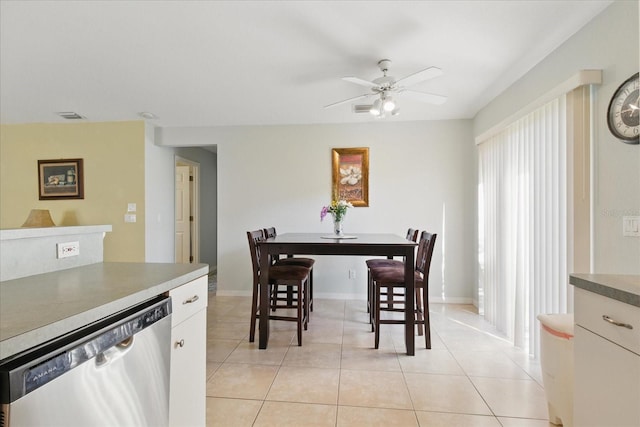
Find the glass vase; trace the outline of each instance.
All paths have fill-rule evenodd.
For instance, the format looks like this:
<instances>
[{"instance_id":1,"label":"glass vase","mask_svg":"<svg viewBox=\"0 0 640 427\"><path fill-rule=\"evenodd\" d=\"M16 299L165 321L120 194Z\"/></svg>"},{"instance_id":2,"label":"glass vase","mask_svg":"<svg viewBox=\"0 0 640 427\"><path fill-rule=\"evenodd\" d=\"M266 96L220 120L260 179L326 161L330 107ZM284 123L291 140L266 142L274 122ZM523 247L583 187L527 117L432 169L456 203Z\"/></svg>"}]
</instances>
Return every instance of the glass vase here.
<instances>
[{"instance_id":1,"label":"glass vase","mask_svg":"<svg viewBox=\"0 0 640 427\"><path fill-rule=\"evenodd\" d=\"M342 220L340 220L334 219L334 234L337 236L342 236L344 235L343 230L343 225Z\"/></svg>"}]
</instances>

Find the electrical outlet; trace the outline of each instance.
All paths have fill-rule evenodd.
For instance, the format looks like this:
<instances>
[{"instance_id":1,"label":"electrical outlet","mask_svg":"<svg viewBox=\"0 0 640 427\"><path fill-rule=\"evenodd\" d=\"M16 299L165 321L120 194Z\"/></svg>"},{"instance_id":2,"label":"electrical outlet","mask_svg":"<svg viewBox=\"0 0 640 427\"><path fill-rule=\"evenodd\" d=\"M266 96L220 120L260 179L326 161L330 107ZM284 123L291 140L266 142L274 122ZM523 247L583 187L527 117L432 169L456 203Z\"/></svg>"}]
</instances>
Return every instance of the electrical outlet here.
<instances>
[{"instance_id":1,"label":"electrical outlet","mask_svg":"<svg viewBox=\"0 0 640 427\"><path fill-rule=\"evenodd\" d=\"M355 279L356 277L356 271L354 269L350 269L349 272L349 279Z\"/></svg>"},{"instance_id":2,"label":"electrical outlet","mask_svg":"<svg viewBox=\"0 0 640 427\"><path fill-rule=\"evenodd\" d=\"M75 242L57 243L57 257L58 259L76 256L80 255L79 254L79 242Z\"/></svg>"},{"instance_id":3,"label":"electrical outlet","mask_svg":"<svg viewBox=\"0 0 640 427\"><path fill-rule=\"evenodd\" d=\"M136 221L136 214L130 213L124 215L124 221L127 223L135 223Z\"/></svg>"}]
</instances>

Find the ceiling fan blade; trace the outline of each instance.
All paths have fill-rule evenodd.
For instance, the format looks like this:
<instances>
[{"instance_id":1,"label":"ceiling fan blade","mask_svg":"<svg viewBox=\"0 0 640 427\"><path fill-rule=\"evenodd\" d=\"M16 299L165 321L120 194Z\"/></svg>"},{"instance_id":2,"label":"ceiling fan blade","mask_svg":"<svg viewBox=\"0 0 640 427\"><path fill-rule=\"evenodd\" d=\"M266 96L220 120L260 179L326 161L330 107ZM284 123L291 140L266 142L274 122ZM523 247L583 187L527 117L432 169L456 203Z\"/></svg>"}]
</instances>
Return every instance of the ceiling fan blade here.
<instances>
[{"instance_id":1,"label":"ceiling fan blade","mask_svg":"<svg viewBox=\"0 0 640 427\"><path fill-rule=\"evenodd\" d=\"M398 95L405 96L423 102L432 103L430 104L440 105L446 102L447 98L446 96L409 90L403 90L398 92Z\"/></svg>"},{"instance_id":2,"label":"ceiling fan blade","mask_svg":"<svg viewBox=\"0 0 640 427\"><path fill-rule=\"evenodd\" d=\"M437 77L442 75L443 73L441 69L436 67L430 67L405 77L396 81L394 85L407 87L426 80Z\"/></svg>"},{"instance_id":3,"label":"ceiling fan blade","mask_svg":"<svg viewBox=\"0 0 640 427\"><path fill-rule=\"evenodd\" d=\"M375 88L379 87L379 85L373 82L368 81L357 77L347 76L349 77L343 77L342 80L357 84L363 86L371 88Z\"/></svg>"},{"instance_id":4,"label":"ceiling fan blade","mask_svg":"<svg viewBox=\"0 0 640 427\"><path fill-rule=\"evenodd\" d=\"M328 108L347 103L363 98L365 98L376 94L364 94L358 96L340 101L330 104L324 106L324 108Z\"/></svg>"}]
</instances>

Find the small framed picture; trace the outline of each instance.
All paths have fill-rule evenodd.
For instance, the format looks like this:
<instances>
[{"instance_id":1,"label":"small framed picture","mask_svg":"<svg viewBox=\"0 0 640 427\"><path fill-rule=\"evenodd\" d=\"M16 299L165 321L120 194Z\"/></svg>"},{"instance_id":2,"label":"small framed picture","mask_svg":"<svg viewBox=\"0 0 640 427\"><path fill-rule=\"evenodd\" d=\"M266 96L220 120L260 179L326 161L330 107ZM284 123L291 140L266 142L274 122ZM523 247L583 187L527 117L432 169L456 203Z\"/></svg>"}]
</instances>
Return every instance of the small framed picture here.
<instances>
[{"instance_id":1,"label":"small framed picture","mask_svg":"<svg viewBox=\"0 0 640 427\"><path fill-rule=\"evenodd\" d=\"M332 149L332 198L335 200L345 200L351 203L355 207L365 207L369 206L368 197L369 173L369 150L367 146L363 148L336 148Z\"/></svg>"},{"instance_id":2,"label":"small framed picture","mask_svg":"<svg viewBox=\"0 0 640 427\"><path fill-rule=\"evenodd\" d=\"M38 160L39 199L44 200L67 199L84 199L83 176L83 159L60 159L56 160Z\"/></svg>"}]
</instances>

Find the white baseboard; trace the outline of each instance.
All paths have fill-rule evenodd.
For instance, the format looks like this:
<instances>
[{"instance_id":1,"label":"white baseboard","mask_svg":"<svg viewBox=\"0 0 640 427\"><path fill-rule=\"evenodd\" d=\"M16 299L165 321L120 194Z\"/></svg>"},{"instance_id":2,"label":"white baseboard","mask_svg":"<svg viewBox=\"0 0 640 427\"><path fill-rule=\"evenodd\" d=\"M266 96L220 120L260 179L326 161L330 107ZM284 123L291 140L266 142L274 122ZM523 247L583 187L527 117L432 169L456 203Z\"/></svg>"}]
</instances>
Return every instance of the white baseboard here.
<instances>
[{"instance_id":1,"label":"white baseboard","mask_svg":"<svg viewBox=\"0 0 640 427\"><path fill-rule=\"evenodd\" d=\"M235 296L251 297L253 292L249 291L244 291L226 290L222 290L218 288L216 291L216 296L232 296L237 297Z\"/></svg>"},{"instance_id":2,"label":"white baseboard","mask_svg":"<svg viewBox=\"0 0 640 427\"><path fill-rule=\"evenodd\" d=\"M314 298L322 299L339 300L357 300L366 301L366 294L362 293L346 294L348 293L324 293L314 292Z\"/></svg>"},{"instance_id":3,"label":"white baseboard","mask_svg":"<svg viewBox=\"0 0 640 427\"><path fill-rule=\"evenodd\" d=\"M446 298L438 297L434 297L430 296L429 303L448 304L470 304L474 303L472 298L462 297L444 297Z\"/></svg>"}]
</instances>

